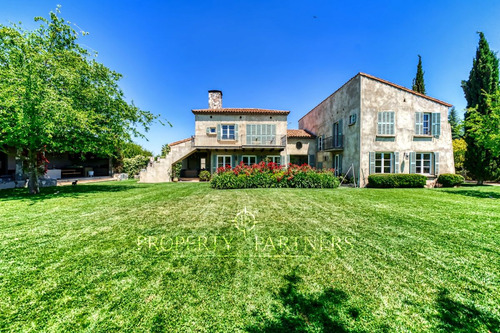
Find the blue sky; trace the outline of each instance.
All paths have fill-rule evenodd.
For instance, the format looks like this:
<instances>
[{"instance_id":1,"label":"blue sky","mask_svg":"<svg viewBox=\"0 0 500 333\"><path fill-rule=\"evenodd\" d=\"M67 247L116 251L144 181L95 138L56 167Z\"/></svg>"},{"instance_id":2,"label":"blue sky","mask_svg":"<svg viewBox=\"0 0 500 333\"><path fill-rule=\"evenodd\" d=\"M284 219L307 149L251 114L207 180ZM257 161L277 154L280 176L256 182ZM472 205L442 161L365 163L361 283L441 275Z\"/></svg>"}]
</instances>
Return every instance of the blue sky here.
<instances>
[{"instance_id":1,"label":"blue sky","mask_svg":"<svg viewBox=\"0 0 500 333\"><path fill-rule=\"evenodd\" d=\"M33 16L45 16L61 3L62 16L90 34L80 42L99 53L98 60L124 75L121 85L127 98L143 109L151 111L174 124L172 128L154 125L147 134L149 141L136 141L158 154L162 144L189 137L194 131L194 118L190 109L207 107L207 91L211 89L223 90L223 105L227 107L258 107L290 110L289 128L297 128L298 119L358 72L365 72L410 88L416 71L417 55L422 55L427 94L455 105L458 110L464 110L465 102L460 82L468 77L478 40L477 31L484 31L493 51L500 50L500 1L355 1L273 1L208 1L81 1L1 0L0 5L0 24L22 21L26 27L33 28Z\"/></svg>"}]
</instances>

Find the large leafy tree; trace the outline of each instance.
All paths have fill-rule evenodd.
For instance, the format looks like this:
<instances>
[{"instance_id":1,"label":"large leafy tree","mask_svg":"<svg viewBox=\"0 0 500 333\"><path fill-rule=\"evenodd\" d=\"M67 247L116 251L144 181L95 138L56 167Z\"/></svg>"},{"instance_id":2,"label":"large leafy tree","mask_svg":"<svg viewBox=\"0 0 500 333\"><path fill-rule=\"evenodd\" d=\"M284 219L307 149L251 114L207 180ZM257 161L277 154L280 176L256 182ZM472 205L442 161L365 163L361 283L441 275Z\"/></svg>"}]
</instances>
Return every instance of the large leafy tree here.
<instances>
[{"instance_id":1,"label":"large leafy tree","mask_svg":"<svg viewBox=\"0 0 500 333\"><path fill-rule=\"evenodd\" d=\"M418 55L419 60L418 62L416 76L413 81L412 88L412 90L420 93L425 95L426 91L425 89L424 76L424 72L422 68L422 60L420 55Z\"/></svg>"},{"instance_id":2,"label":"large leafy tree","mask_svg":"<svg viewBox=\"0 0 500 333\"><path fill-rule=\"evenodd\" d=\"M148 130L148 126L157 117L126 102L118 83L121 76L95 60L95 56L78 44L78 38L87 33L77 33L59 14L59 10L50 13L49 19L38 17L34 20L40 24L37 29L29 31L18 25L6 26L0 24L0 148L14 147L24 159L24 164L29 177L29 185L30 193L39 193L38 178L44 171L45 152L55 152L92 153L100 155L109 155L114 153L122 142L129 141L132 136L142 136L140 129Z\"/></svg>"},{"instance_id":3,"label":"large leafy tree","mask_svg":"<svg viewBox=\"0 0 500 333\"><path fill-rule=\"evenodd\" d=\"M128 142L123 144L121 151L123 158L132 158L136 156L140 156L151 157L153 156L153 153L140 145L133 142Z\"/></svg>"},{"instance_id":4,"label":"large leafy tree","mask_svg":"<svg viewBox=\"0 0 500 333\"><path fill-rule=\"evenodd\" d=\"M496 93L499 88L499 61L494 52L490 50L489 45L483 33L479 32L480 40L469 76L468 81L462 81L462 86L467 102L467 110L465 114L465 118L464 137L467 144L467 149L465 163L465 167L472 176L476 178L478 184L482 184L484 180L497 178L500 172L499 163L499 158L478 136L474 128L483 121L483 118L488 116L491 111L491 103L488 104L488 95Z\"/></svg>"}]
</instances>

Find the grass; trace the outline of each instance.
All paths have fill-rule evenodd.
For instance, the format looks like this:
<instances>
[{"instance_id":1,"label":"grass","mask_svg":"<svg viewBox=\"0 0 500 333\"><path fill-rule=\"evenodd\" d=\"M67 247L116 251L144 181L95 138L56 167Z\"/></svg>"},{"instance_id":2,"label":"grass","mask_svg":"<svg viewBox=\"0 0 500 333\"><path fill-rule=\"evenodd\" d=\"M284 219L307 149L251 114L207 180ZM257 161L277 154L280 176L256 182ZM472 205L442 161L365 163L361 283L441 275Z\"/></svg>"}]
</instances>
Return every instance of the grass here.
<instances>
[{"instance_id":1,"label":"grass","mask_svg":"<svg viewBox=\"0 0 500 333\"><path fill-rule=\"evenodd\" d=\"M30 198L23 189L0 191L0 331L71 331L294 332L500 332L500 187L466 187L455 189L261 189L219 191L210 189L207 183L147 184L125 181L42 189L42 195Z\"/></svg>"}]
</instances>

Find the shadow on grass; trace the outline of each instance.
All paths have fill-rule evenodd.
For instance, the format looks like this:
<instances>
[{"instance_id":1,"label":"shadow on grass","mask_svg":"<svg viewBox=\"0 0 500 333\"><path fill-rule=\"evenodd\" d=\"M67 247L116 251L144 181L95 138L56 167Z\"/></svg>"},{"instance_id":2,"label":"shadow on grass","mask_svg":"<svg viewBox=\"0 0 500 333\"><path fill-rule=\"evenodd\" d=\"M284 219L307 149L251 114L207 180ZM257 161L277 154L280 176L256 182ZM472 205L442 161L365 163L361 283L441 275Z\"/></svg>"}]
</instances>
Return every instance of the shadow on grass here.
<instances>
[{"instance_id":1,"label":"shadow on grass","mask_svg":"<svg viewBox=\"0 0 500 333\"><path fill-rule=\"evenodd\" d=\"M298 286L302 280L295 272L284 277L287 282L280 290L276 297L278 301L282 304L282 310L276 310L272 318L264 318L260 315L257 315L258 319L256 324L246 328L247 332L337 332L341 333L354 332L363 332L363 331L352 328L360 318L361 314L359 309L349 304L349 295L340 289L329 288L317 294L305 295L298 290Z\"/></svg>"},{"instance_id":2,"label":"shadow on grass","mask_svg":"<svg viewBox=\"0 0 500 333\"><path fill-rule=\"evenodd\" d=\"M22 188L2 190L0 192L0 202L5 201L25 200L33 202L33 203L55 198L76 197L92 193L127 191L141 186L129 183L120 183L114 182L111 184L108 182L104 183L92 184L85 184L73 186L72 185L64 186L59 186L40 188L40 193L37 195L30 195L27 188Z\"/></svg>"},{"instance_id":3,"label":"shadow on grass","mask_svg":"<svg viewBox=\"0 0 500 333\"><path fill-rule=\"evenodd\" d=\"M471 197L482 198L496 199L500 199L500 191L490 191L486 190L484 191L469 189L465 188L446 189L446 193L454 194Z\"/></svg>"},{"instance_id":4,"label":"shadow on grass","mask_svg":"<svg viewBox=\"0 0 500 333\"><path fill-rule=\"evenodd\" d=\"M500 319L473 306L464 304L452 299L448 290L442 289L439 293L436 301L439 313L440 324L439 329L445 332L486 332L485 327L490 333L500 332Z\"/></svg>"}]
</instances>

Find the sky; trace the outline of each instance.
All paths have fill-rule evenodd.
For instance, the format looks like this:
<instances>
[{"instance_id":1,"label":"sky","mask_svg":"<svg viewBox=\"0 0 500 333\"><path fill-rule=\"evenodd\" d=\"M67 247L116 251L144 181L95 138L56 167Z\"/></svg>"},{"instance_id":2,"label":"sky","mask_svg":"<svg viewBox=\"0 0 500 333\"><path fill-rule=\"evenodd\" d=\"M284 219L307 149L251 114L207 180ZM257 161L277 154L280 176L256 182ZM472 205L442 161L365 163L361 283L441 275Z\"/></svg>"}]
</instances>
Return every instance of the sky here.
<instances>
[{"instance_id":1,"label":"sky","mask_svg":"<svg viewBox=\"0 0 500 333\"><path fill-rule=\"evenodd\" d=\"M422 56L427 95L451 103L462 113L466 104L460 84L462 80L467 79L478 42L477 31L483 31L492 50L500 51L500 1L372 1L258 0L248 1L228 0L138 1L118 0L94 1L0 0L0 23L21 22L28 29L35 29L34 16L46 16L60 4L62 17L71 22L75 29L87 31L89 35L80 39L81 44L98 53L98 61L123 75L120 85L127 99L143 110L148 110L171 123L172 127L155 123L146 134L147 140L137 138L136 142L158 155L163 144L186 138L194 134L194 116L191 109L208 107L208 89L223 90L223 107L251 107L290 110L289 128L297 128L299 119L358 72L364 72L410 88L416 73L418 54Z\"/></svg>"}]
</instances>

